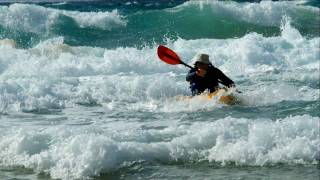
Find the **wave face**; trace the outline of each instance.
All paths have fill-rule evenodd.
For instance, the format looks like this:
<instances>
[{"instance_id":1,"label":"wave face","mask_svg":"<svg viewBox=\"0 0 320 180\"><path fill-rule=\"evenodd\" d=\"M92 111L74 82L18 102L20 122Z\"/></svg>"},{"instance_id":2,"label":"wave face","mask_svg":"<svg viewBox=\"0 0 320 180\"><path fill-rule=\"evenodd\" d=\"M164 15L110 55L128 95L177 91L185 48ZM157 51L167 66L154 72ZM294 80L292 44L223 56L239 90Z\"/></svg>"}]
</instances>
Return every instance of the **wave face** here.
<instances>
[{"instance_id":1,"label":"wave face","mask_svg":"<svg viewBox=\"0 0 320 180\"><path fill-rule=\"evenodd\" d=\"M173 179L192 177L196 179L235 179L240 177L244 179L262 179L270 176L270 179L319 179L320 116L319 111L320 103L320 63L319 8L313 1L296 2L288 1L235 2L231 1L169 1L165 3L150 0L135 2L124 1L96 2L42 2L30 4L7 3L0 6L0 179L28 178L33 179ZM212 63L232 79L242 93L236 94L240 104L232 106L221 104L215 99L209 101L200 97L185 99L180 97L190 95L189 85L185 80L187 69L180 65L167 65L158 59L156 51L160 43L172 49L188 64L193 65L196 53L208 53Z\"/></svg>"},{"instance_id":2,"label":"wave face","mask_svg":"<svg viewBox=\"0 0 320 180\"><path fill-rule=\"evenodd\" d=\"M55 36L57 31L64 31L65 28L72 30L68 33L74 33L73 26L79 29L88 28L97 28L103 31L109 31L114 28L124 27L126 26L126 22L119 13L115 10L108 12L91 12L69 11L43 7L42 6L25 4L12 4L7 7L2 5L0 12L0 34L5 34L1 36L13 37L17 41L30 41L28 42L22 42L21 46L32 45L39 42L32 42L32 38L45 39ZM73 35L77 36L80 34L75 34Z\"/></svg>"}]
</instances>

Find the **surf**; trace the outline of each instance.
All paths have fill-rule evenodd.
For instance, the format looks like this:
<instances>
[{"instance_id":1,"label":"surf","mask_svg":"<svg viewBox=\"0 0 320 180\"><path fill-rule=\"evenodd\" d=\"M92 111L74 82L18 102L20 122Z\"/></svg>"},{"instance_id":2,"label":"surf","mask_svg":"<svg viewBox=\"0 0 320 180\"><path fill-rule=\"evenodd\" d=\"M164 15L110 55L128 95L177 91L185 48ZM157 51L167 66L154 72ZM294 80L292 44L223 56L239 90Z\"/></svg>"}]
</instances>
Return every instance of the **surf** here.
<instances>
[{"instance_id":1,"label":"surf","mask_svg":"<svg viewBox=\"0 0 320 180\"><path fill-rule=\"evenodd\" d=\"M21 4L10 3L0 4L0 179L28 178L61 179L111 179L115 178L134 179L171 179L175 177L190 177L228 179L242 178L246 179L272 177L283 178L318 179L320 106L319 99L319 52L318 15L319 8L305 1L298 3L290 1L253 3L247 2L203 1L193 1L170 5L152 0L151 5L139 3L125 3L100 6L90 2L47 3ZM242 93L235 93L236 98L240 100L240 104L230 105L219 102L220 94L209 100L208 95L197 96L183 100L175 98L181 96L192 96L186 79L187 69L182 65L170 66L160 61L156 51L160 44L172 49L186 65L193 66L195 54L204 53L209 55L213 64L231 78Z\"/></svg>"}]
</instances>

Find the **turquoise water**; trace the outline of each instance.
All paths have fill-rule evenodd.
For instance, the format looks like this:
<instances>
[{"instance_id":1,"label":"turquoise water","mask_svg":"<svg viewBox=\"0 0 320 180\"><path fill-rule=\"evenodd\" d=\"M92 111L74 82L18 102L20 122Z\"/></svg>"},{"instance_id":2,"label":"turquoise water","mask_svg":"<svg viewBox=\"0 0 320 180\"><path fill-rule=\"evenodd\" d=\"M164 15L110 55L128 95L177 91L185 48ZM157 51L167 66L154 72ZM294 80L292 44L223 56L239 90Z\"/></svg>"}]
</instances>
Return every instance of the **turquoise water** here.
<instances>
[{"instance_id":1,"label":"turquoise water","mask_svg":"<svg viewBox=\"0 0 320 180\"><path fill-rule=\"evenodd\" d=\"M319 2L315 1L265 1L259 2L237 1L159 1L146 0L134 2L124 1L92 2L57 2L43 1L35 3L0 3L0 179L211 179L319 179L320 139L319 96L320 80ZM194 56L198 53L210 54L210 60L234 81L241 93L234 93L241 103L232 106L221 104L215 99L209 101L200 97L182 100L179 96L191 95L185 77L188 70L182 66L170 66L159 60L155 52L160 43L174 50L187 63L192 65Z\"/></svg>"},{"instance_id":2,"label":"turquoise water","mask_svg":"<svg viewBox=\"0 0 320 180\"><path fill-rule=\"evenodd\" d=\"M152 45L155 43L165 43L167 37L175 41L178 37L188 40L206 38L221 39L241 37L251 32L256 32L265 36L275 36L280 34L280 24L283 16L290 16L292 26L298 29L301 34L307 37L317 37L319 34L320 21L317 8L310 10L307 8L300 8L302 5L297 6L290 2L271 5L270 3L265 2L260 5L252 3L243 3L235 4L231 2L218 3L214 2L204 5L206 3L192 3L179 5L184 1L178 1L170 3L158 3L151 1L145 3L107 3L98 2L94 3L90 2L58 3L39 3L39 6L29 5L11 5L9 9L3 11L10 11L20 10L20 14L3 13L3 19L0 28L0 37L14 39L22 47L31 47L37 44L42 40L60 36L64 37L64 42L70 45L79 46L94 46L111 48L122 47L142 47L146 45ZM96 12L98 13L89 20L87 12ZM17 21L12 21L12 17L18 18ZM246 9L253 11L245 13ZM84 13L75 13L75 11Z\"/></svg>"}]
</instances>

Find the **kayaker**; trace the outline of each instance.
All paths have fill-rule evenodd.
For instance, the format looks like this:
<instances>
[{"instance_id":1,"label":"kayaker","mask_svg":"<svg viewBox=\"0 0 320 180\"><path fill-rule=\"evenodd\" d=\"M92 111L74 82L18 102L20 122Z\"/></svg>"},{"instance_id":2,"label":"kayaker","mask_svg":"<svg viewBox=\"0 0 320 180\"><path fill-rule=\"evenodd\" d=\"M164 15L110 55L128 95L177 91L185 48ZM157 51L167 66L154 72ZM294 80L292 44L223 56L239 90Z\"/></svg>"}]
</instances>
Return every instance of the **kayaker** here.
<instances>
[{"instance_id":1,"label":"kayaker","mask_svg":"<svg viewBox=\"0 0 320 180\"><path fill-rule=\"evenodd\" d=\"M186 80L191 83L190 84L190 88L192 93L192 95L197 95L202 93L206 90L207 90L211 93L219 89L219 83L223 84L224 85L229 88L235 86L234 82L229 78L220 70L212 65L212 64L209 59L209 55L205 54L200 54L196 56L196 61L194 65L194 69L191 69L187 75Z\"/></svg>"}]
</instances>

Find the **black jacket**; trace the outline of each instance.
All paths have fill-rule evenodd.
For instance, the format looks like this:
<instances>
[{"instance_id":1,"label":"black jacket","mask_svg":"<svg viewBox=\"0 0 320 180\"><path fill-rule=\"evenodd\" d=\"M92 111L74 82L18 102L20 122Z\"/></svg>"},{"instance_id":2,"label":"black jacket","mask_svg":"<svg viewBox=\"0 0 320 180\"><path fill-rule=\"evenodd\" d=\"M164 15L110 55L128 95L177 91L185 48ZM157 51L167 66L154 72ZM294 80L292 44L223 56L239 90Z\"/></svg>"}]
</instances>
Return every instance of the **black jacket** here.
<instances>
[{"instance_id":1,"label":"black jacket","mask_svg":"<svg viewBox=\"0 0 320 180\"><path fill-rule=\"evenodd\" d=\"M196 74L196 68L190 70L186 78L187 81L190 82L190 87L193 94L199 94L203 92L207 89L211 92L213 92L218 89L220 83L228 87L230 87L234 86L234 82L229 78L220 70L211 65L210 65L204 78L197 75Z\"/></svg>"}]
</instances>

